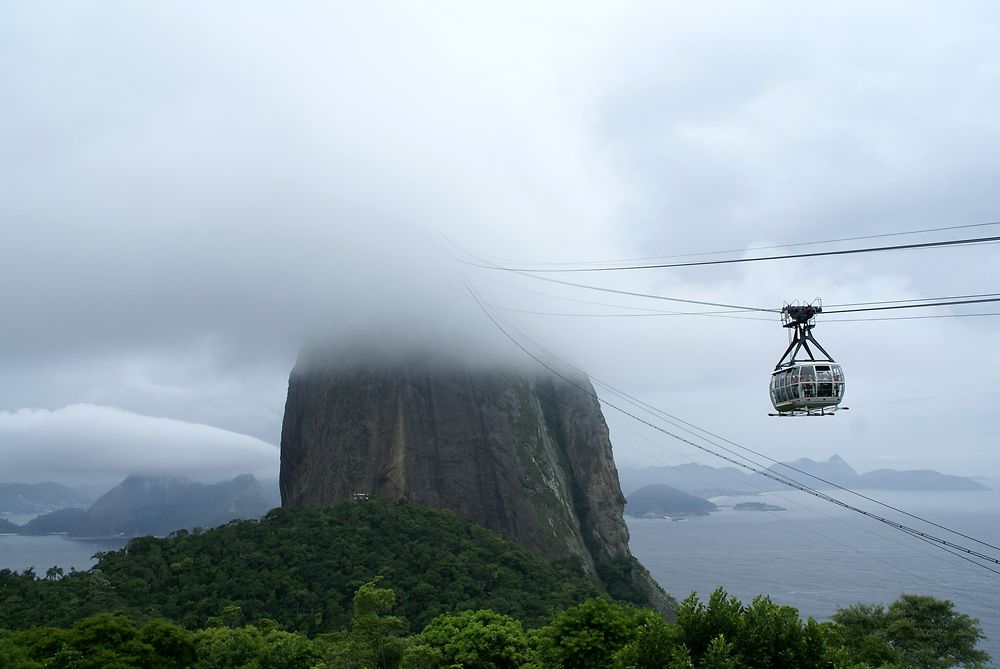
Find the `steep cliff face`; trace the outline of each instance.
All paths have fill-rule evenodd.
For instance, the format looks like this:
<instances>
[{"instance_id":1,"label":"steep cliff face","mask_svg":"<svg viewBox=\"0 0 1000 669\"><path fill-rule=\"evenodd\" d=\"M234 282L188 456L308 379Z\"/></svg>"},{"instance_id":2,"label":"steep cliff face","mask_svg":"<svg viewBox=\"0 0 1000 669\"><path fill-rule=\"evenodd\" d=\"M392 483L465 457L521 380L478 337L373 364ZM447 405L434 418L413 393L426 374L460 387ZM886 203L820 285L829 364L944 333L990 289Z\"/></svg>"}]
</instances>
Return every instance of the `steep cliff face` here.
<instances>
[{"instance_id":1,"label":"steep cliff face","mask_svg":"<svg viewBox=\"0 0 1000 669\"><path fill-rule=\"evenodd\" d=\"M448 362L407 359L388 363L354 357L320 363L303 357L291 375L282 432L280 485L283 507L318 507L365 494L407 499L437 508L447 508L552 560L574 559L603 582L611 594L667 609L667 598L628 551L628 531L622 517L624 499L618 483L607 427L588 379L581 377L567 381L540 368L533 371L475 368Z\"/></svg>"}]
</instances>

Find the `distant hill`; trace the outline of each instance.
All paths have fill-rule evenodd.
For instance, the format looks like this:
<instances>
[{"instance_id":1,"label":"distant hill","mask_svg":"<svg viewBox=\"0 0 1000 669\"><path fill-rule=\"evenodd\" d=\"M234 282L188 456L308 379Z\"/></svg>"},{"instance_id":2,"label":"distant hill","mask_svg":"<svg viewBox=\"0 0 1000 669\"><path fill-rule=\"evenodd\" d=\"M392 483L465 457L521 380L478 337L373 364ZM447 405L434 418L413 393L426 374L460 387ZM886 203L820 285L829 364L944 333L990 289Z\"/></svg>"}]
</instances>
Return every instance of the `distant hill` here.
<instances>
[{"instance_id":1,"label":"distant hill","mask_svg":"<svg viewBox=\"0 0 1000 669\"><path fill-rule=\"evenodd\" d=\"M74 530L83 520L87 514L85 510L77 508L66 508L38 516L20 528L20 533L27 535L40 535L62 533L68 533Z\"/></svg>"},{"instance_id":2,"label":"distant hill","mask_svg":"<svg viewBox=\"0 0 1000 669\"><path fill-rule=\"evenodd\" d=\"M85 537L133 536L146 535L164 536L178 529L208 528L220 525L235 519L259 518L277 503L251 475L241 475L230 481L213 484L200 484L181 478L131 476L95 502L69 531L70 536Z\"/></svg>"},{"instance_id":3,"label":"distant hill","mask_svg":"<svg viewBox=\"0 0 1000 669\"><path fill-rule=\"evenodd\" d=\"M942 474L932 470L920 470L900 471L885 469L879 469L864 474L859 477L863 488L895 490L985 490L989 488L969 478Z\"/></svg>"},{"instance_id":4,"label":"distant hill","mask_svg":"<svg viewBox=\"0 0 1000 669\"><path fill-rule=\"evenodd\" d=\"M91 487L72 488L52 482L34 484L18 483L0 483L0 513L29 514L38 514L69 507L86 508L95 501L100 494Z\"/></svg>"},{"instance_id":5,"label":"distant hill","mask_svg":"<svg viewBox=\"0 0 1000 669\"><path fill-rule=\"evenodd\" d=\"M632 517L670 517L694 515L706 515L710 512L718 510L717 506L711 502L702 498L682 492L670 486L653 484L641 488L627 497L625 509L625 514Z\"/></svg>"},{"instance_id":6,"label":"distant hill","mask_svg":"<svg viewBox=\"0 0 1000 669\"><path fill-rule=\"evenodd\" d=\"M1000 490L1000 479L993 478L987 477L981 477L977 476L975 477L971 477L972 480L979 484L984 486L989 489L996 490Z\"/></svg>"},{"instance_id":7,"label":"distant hill","mask_svg":"<svg viewBox=\"0 0 1000 669\"><path fill-rule=\"evenodd\" d=\"M15 534L20 532L21 527L4 519L0 519L0 534Z\"/></svg>"},{"instance_id":8,"label":"distant hill","mask_svg":"<svg viewBox=\"0 0 1000 669\"><path fill-rule=\"evenodd\" d=\"M645 486L657 484L669 486L690 494L702 496L735 495L759 492L750 476L742 470L735 467L716 468L701 464L689 463L676 466L660 466L640 468L624 466L618 467L618 471L622 489L627 496Z\"/></svg>"},{"instance_id":9,"label":"distant hill","mask_svg":"<svg viewBox=\"0 0 1000 669\"><path fill-rule=\"evenodd\" d=\"M803 458L786 464L805 473L798 473L781 464L771 465L768 470L818 488L831 488L835 485L853 489L931 491L952 491L987 490L987 487L970 478L948 475L931 470L913 470L905 471L885 469L859 474L837 454L824 462ZM619 467L619 473L623 490L633 490L655 483L668 485L681 491L705 497L713 496L750 494L785 489L783 485L762 475L749 473L734 467L715 468L697 464L685 464L680 466L639 468L631 467ZM806 474L818 477L827 483L812 478Z\"/></svg>"},{"instance_id":10,"label":"distant hill","mask_svg":"<svg viewBox=\"0 0 1000 669\"><path fill-rule=\"evenodd\" d=\"M786 476L793 476L797 480L810 481L809 477L790 470L788 465L802 472L844 487L859 487L861 480L858 473L838 455L833 455L826 462L817 461L807 458L801 458L792 462L772 465L767 470ZM757 479L762 479L770 485L775 485L760 475L754 475Z\"/></svg>"}]
</instances>

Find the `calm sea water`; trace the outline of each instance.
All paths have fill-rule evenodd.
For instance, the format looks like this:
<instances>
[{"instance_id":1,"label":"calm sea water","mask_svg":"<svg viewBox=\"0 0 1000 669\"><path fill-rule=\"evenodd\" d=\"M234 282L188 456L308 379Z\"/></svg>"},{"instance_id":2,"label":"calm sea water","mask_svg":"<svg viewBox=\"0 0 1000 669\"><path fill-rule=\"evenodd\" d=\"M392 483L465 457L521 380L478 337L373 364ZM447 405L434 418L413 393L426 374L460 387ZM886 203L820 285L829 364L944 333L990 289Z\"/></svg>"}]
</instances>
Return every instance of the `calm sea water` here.
<instances>
[{"instance_id":1,"label":"calm sea water","mask_svg":"<svg viewBox=\"0 0 1000 669\"><path fill-rule=\"evenodd\" d=\"M115 550L124 546L126 540L74 540L58 535L34 536L0 535L0 569L9 569L21 571L32 566L37 574L44 575L48 567L57 566L68 572L73 568L80 570L88 569L95 564L94 554L101 551Z\"/></svg>"},{"instance_id":2,"label":"calm sea water","mask_svg":"<svg viewBox=\"0 0 1000 669\"><path fill-rule=\"evenodd\" d=\"M696 591L704 600L718 585L747 603L757 594L767 594L776 602L796 607L802 615L826 620L837 608L860 602L889 604L902 594L925 594L953 601L959 611L979 619L987 639L979 646L991 654L994 664L1000 664L1000 575L984 570L904 533L860 515L794 491L749 497L717 498L715 504L728 505L741 501L763 501L786 508L779 512L736 511L731 508L683 521L629 519L632 551L666 590L680 599ZM871 497L1000 547L1000 492L912 493L861 491ZM835 496L879 514L998 558L1000 552L840 492Z\"/></svg>"}]
</instances>

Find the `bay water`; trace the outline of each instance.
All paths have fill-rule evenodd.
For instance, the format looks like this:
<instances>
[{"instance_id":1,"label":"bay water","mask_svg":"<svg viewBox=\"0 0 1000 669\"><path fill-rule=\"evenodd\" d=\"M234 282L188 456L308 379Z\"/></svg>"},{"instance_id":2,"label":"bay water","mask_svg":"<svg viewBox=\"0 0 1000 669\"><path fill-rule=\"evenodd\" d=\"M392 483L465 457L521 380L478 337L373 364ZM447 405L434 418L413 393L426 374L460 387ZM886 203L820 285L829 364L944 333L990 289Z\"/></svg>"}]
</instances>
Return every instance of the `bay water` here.
<instances>
[{"instance_id":1,"label":"bay water","mask_svg":"<svg viewBox=\"0 0 1000 669\"><path fill-rule=\"evenodd\" d=\"M72 569L85 570L97 563L93 556L98 552L113 550L123 547L127 543L125 539L99 540L70 539L62 535L23 536L19 535L0 535L0 569L8 569L19 571L31 568L40 576L44 576L48 568L55 566L60 567L67 573Z\"/></svg>"},{"instance_id":2,"label":"bay water","mask_svg":"<svg viewBox=\"0 0 1000 669\"><path fill-rule=\"evenodd\" d=\"M679 600L696 591L703 602L719 586L748 604L757 595L767 595L776 603L794 606L803 615L825 620L839 608L860 602L889 604L904 593L928 595L953 601L957 610L979 619L987 639L979 644L1000 666L1000 576L916 537L854 512L796 491L741 497L713 498L720 511L675 522L668 519L628 519L632 552L648 569L663 588ZM1000 547L1000 491L914 492L858 491L865 495L989 544ZM870 512L997 558L1000 551L838 490L835 497ZM733 503L753 500L785 508L781 512L733 510ZM999 565L986 563L997 572Z\"/></svg>"}]
</instances>

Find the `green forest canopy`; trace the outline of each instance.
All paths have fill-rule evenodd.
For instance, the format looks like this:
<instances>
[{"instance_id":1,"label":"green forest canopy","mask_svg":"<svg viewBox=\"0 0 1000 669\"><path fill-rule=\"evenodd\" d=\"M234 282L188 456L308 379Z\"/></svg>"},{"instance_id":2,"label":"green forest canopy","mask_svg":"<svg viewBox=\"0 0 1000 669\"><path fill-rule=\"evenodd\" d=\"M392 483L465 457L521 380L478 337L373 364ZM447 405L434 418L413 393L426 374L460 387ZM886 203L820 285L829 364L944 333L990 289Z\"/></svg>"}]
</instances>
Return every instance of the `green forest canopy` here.
<instances>
[{"instance_id":1,"label":"green forest canopy","mask_svg":"<svg viewBox=\"0 0 1000 669\"><path fill-rule=\"evenodd\" d=\"M534 626L556 611L601 593L595 581L575 562L550 564L524 549L447 511L434 510L412 503L373 499L321 509L275 509L259 521L237 521L206 531L179 531L164 539L145 537L133 539L121 550L100 554L94 570L46 579L0 571L0 626L15 628L42 624L67 625L92 613L108 611L140 616L163 616L192 629L202 626L226 606L239 606L246 623L271 618L285 629L312 634L341 629L350 621L352 598L359 587L376 577L399 594L399 611L410 630L419 630L436 615L471 609L491 608Z\"/></svg>"},{"instance_id":2,"label":"green forest canopy","mask_svg":"<svg viewBox=\"0 0 1000 669\"><path fill-rule=\"evenodd\" d=\"M275 510L260 521L238 521L204 532L179 532L165 539L146 537L132 540L124 550L101 554L95 569L84 572L49 569L44 576L0 570L0 666L11 669L165 667L223 668L374 667L385 669L429 669L467 667L735 669L739 667L945 669L952 666L981 667L990 659L975 647L983 637L978 622L954 610L951 602L907 594L889 606L860 604L837 611L829 622L803 621L796 610L760 596L747 605L717 589L704 603L693 594L679 605L674 623L654 611L600 597L596 584L574 563L550 565L515 545L448 513L411 504L374 499L320 510Z\"/></svg>"}]
</instances>

